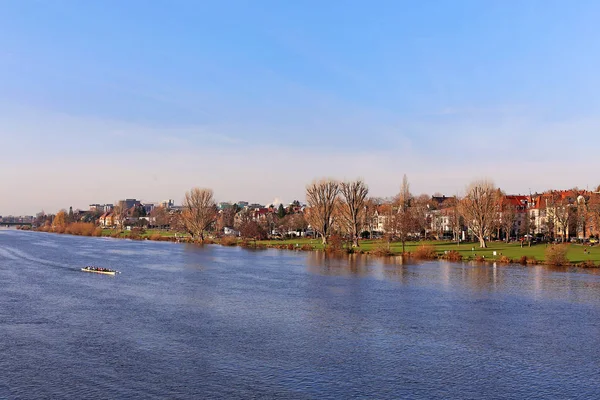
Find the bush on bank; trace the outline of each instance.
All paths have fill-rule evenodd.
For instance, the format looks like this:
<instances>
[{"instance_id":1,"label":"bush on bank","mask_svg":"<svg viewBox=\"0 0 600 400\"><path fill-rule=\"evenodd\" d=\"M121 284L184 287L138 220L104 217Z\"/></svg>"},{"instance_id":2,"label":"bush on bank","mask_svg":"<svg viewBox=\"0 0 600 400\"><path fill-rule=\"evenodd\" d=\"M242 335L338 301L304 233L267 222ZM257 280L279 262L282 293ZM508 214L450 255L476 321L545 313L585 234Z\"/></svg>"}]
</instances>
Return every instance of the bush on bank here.
<instances>
[{"instance_id":1,"label":"bush on bank","mask_svg":"<svg viewBox=\"0 0 600 400\"><path fill-rule=\"evenodd\" d=\"M553 245L548 247L545 252L545 260L548 265L557 266L563 266L571 264L567 258L568 244L559 244Z\"/></svg>"},{"instance_id":2,"label":"bush on bank","mask_svg":"<svg viewBox=\"0 0 600 400\"><path fill-rule=\"evenodd\" d=\"M75 235L82 236L102 236L102 229L91 223L75 222L65 225L53 226L49 225L45 225L36 229L39 231L44 232L50 232L54 233Z\"/></svg>"}]
</instances>

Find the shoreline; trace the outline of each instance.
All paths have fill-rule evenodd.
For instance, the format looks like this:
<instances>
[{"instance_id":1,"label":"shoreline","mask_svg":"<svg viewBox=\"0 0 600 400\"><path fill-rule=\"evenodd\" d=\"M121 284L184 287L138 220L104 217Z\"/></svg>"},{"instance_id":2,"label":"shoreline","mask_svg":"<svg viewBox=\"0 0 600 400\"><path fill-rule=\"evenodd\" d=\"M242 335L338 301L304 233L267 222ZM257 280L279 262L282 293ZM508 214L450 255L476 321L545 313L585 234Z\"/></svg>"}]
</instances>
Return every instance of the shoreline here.
<instances>
[{"instance_id":1,"label":"shoreline","mask_svg":"<svg viewBox=\"0 0 600 400\"><path fill-rule=\"evenodd\" d=\"M437 260L461 263L474 263L488 265L513 265L532 266L539 265L553 267L573 267L585 269L591 269L600 268L600 264L596 263L592 260L585 260L577 262L569 261L565 263L555 264L546 263L544 259L538 259L524 255L517 259L504 256L500 253L496 258L486 257L481 255L477 256L472 243L465 243L461 251L465 253L465 248L471 247L473 255L465 257L456 250L442 251L436 249L436 245L439 247L451 244L446 242L438 242L434 245L429 242L416 242L410 242L410 246L414 251L408 251L405 255L389 250L382 250L383 246L367 250L363 248L350 248L340 247L329 250L318 248L319 244L307 243L300 244L286 243L286 240L276 241L259 241L229 237L218 239L207 238L202 242L194 241L190 236L183 236L156 234L143 235L129 232L112 232L106 235L104 231L99 235L81 235L63 232L43 231L32 229L26 231L47 233L63 235L91 237L100 237L118 239L126 239L140 241L154 241L189 244L206 245L214 244L226 247L239 247L258 250L265 249L273 249L293 251L300 251L321 252L332 255L343 256L361 255L384 259L389 258L400 258L404 260L421 261L433 261ZM488 252L493 250L484 248L478 251Z\"/></svg>"}]
</instances>

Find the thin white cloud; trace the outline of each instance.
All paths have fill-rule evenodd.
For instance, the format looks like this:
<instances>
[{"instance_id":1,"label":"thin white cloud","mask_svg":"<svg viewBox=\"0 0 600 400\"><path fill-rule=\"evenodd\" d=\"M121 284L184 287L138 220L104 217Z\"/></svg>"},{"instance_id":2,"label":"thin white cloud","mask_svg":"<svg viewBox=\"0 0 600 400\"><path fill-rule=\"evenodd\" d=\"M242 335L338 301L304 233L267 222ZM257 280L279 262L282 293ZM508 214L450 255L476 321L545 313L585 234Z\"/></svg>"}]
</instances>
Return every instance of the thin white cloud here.
<instances>
[{"instance_id":1,"label":"thin white cloud","mask_svg":"<svg viewBox=\"0 0 600 400\"><path fill-rule=\"evenodd\" d=\"M350 119L355 128L347 136L339 134L350 128L347 121L312 124L314 131L308 136L302 136L302 126L288 126L283 122L264 124L266 128L290 133L287 140L271 143L257 134L263 126L243 123L199 127L193 126L153 127L116 121L41 113L2 113L0 117L0 134L5 152L0 178L5 190L10 187L10 195L0 196L0 213L32 213L42 209L53 211L67 206L83 207L96 202L112 202L124 197L134 197L157 201L170 198L180 201L186 190L194 186L212 187L219 200L269 202L276 197L286 202L296 199L303 200L305 185L314 179L325 176L340 179L364 178L374 196L387 197L397 193L403 174L407 174L414 192L454 194L463 190L470 180L488 176L506 191L525 193L553 188L592 187L598 184L594 154L600 143L600 120L593 118L568 121L548 122L537 116L516 115L442 121L420 120L375 124L368 130L372 117ZM327 138L328 132L338 133L335 137Z\"/></svg>"}]
</instances>

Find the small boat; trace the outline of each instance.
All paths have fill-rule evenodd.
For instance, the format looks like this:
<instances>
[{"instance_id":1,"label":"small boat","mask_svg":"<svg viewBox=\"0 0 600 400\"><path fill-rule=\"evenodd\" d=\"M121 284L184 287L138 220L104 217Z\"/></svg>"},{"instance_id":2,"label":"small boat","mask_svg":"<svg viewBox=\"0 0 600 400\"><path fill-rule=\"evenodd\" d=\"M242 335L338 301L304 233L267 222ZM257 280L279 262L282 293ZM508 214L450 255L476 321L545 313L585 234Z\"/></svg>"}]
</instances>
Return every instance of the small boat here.
<instances>
[{"instance_id":1,"label":"small boat","mask_svg":"<svg viewBox=\"0 0 600 400\"><path fill-rule=\"evenodd\" d=\"M81 268L81 271L87 272L91 272L101 274L111 275L114 276L118 271L113 270L106 268L90 266L86 266L85 268Z\"/></svg>"}]
</instances>

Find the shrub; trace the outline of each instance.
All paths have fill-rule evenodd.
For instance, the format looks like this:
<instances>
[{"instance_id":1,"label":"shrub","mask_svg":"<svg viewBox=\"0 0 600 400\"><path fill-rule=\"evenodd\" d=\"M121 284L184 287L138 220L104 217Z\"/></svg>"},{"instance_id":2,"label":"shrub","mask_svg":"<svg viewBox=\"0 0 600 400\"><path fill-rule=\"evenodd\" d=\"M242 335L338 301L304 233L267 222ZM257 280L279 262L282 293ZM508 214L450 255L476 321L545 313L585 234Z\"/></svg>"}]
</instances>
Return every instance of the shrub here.
<instances>
[{"instance_id":1,"label":"shrub","mask_svg":"<svg viewBox=\"0 0 600 400\"><path fill-rule=\"evenodd\" d=\"M101 237L103 232L102 228L98 227L94 229L94 231L93 236L100 237Z\"/></svg>"},{"instance_id":2,"label":"shrub","mask_svg":"<svg viewBox=\"0 0 600 400\"><path fill-rule=\"evenodd\" d=\"M519 260L519 263L522 265L526 265L528 264L528 260L527 256L523 255Z\"/></svg>"},{"instance_id":3,"label":"shrub","mask_svg":"<svg viewBox=\"0 0 600 400\"><path fill-rule=\"evenodd\" d=\"M306 251L310 251L314 250L313 246L309 244L305 244L300 247L300 250Z\"/></svg>"},{"instance_id":4,"label":"shrub","mask_svg":"<svg viewBox=\"0 0 600 400\"><path fill-rule=\"evenodd\" d=\"M458 262L462 261L463 257L459 252L455 250L451 250L443 255L442 258L447 260L449 261Z\"/></svg>"},{"instance_id":5,"label":"shrub","mask_svg":"<svg viewBox=\"0 0 600 400\"><path fill-rule=\"evenodd\" d=\"M499 263L505 264L509 264L513 262L514 261L510 258L506 256L502 255L498 260Z\"/></svg>"},{"instance_id":6,"label":"shrub","mask_svg":"<svg viewBox=\"0 0 600 400\"><path fill-rule=\"evenodd\" d=\"M394 255L393 251L391 251L390 245L388 241L384 240L385 241L380 241L376 248L370 252L373 254L379 256L390 256Z\"/></svg>"},{"instance_id":7,"label":"shrub","mask_svg":"<svg viewBox=\"0 0 600 400\"><path fill-rule=\"evenodd\" d=\"M328 252L339 253L344 251L343 241L340 235L331 235L329 238L328 242L325 249Z\"/></svg>"},{"instance_id":8,"label":"shrub","mask_svg":"<svg viewBox=\"0 0 600 400\"><path fill-rule=\"evenodd\" d=\"M561 266L568 265L569 262L566 256L568 249L568 245L564 244L558 245L552 245L547 248L545 252L546 264L556 266Z\"/></svg>"},{"instance_id":9,"label":"shrub","mask_svg":"<svg viewBox=\"0 0 600 400\"><path fill-rule=\"evenodd\" d=\"M126 238L133 240L141 240L141 235L138 230L133 229L125 235L125 239Z\"/></svg>"},{"instance_id":10,"label":"shrub","mask_svg":"<svg viewBox=\"0 0 600 400\"><path fill-rule=\"evenodd\" d=\"M586 260L577 265L583 268L594 268L598 266L593 262L595 261L590 260Z\"/></svg>"},{"instance_id":11,"label":"shrub","mask_svg":"<svg viewBox=\"0 0 600 400\"><path fill-rule=\"evenodd\" d=\"M155 241L160 241L162 237L162 235L158 233L154 233L149 236L149 238L150 240Z\"/></svg>"},{"instance_id":12,"label":"shrub","mask_svg":"<svg viewBox=\"0 0 600 400\"><path fill-rule=\"evenodd\" d=\"M237 244L237 238L236 238L232 236L226 236L222 238L220 242L222 246L236 246Z\"/></svg>"},{"instance_id":13,"label":"shrub","mask_svg":"<svg viewBox=\"0 0 600 400\"><path fill-rule=\"evenodd\" d=\"M531 256L527 258L527 264L530 265L537 265L538 263L535 257Z\"/></svg>"},{"instance_id":14,"label":"shrub","mask_svg":"<svg viewBox=\"0 0 600 400\"><path fill-rule=\"evenodd\" d=\"M144 234L145 234L146 230L142 227L135 227L131 229L131 234L133 234L135 236L140 236Z\"/></svg>"},{"instance_id":15,"label":"shrub","mask_svg":"<svg viewBox=\"0 0 600 400\"><path fill-rule=\"evenodd\" d=\"M483 262L485 261L485 257L480 255L481 256L475 256L474 260L477 262Z\"/></svg>"},{"instance_id":16,"label":"shrub","mask_svg":"<svg viewBox=\"0 0 600 400\"><path fill-rule=\"evenodd\" d=\"M418 259L429 260L436 259L437 257L437 253L434 247L430 245L420 245L412 254L413 256Z\"/></svg>"},{"instance_id":17,"label":"shrub","mask_svg":"<svg viewBox=\"0 0 600 400\"><path fill-rule=\"evenodd\" d=\"M256 246L254 245L256 244L246 239L244 239L240 241L239 245L242 247L248 248Z\"/></svg>"}]
</instances>

